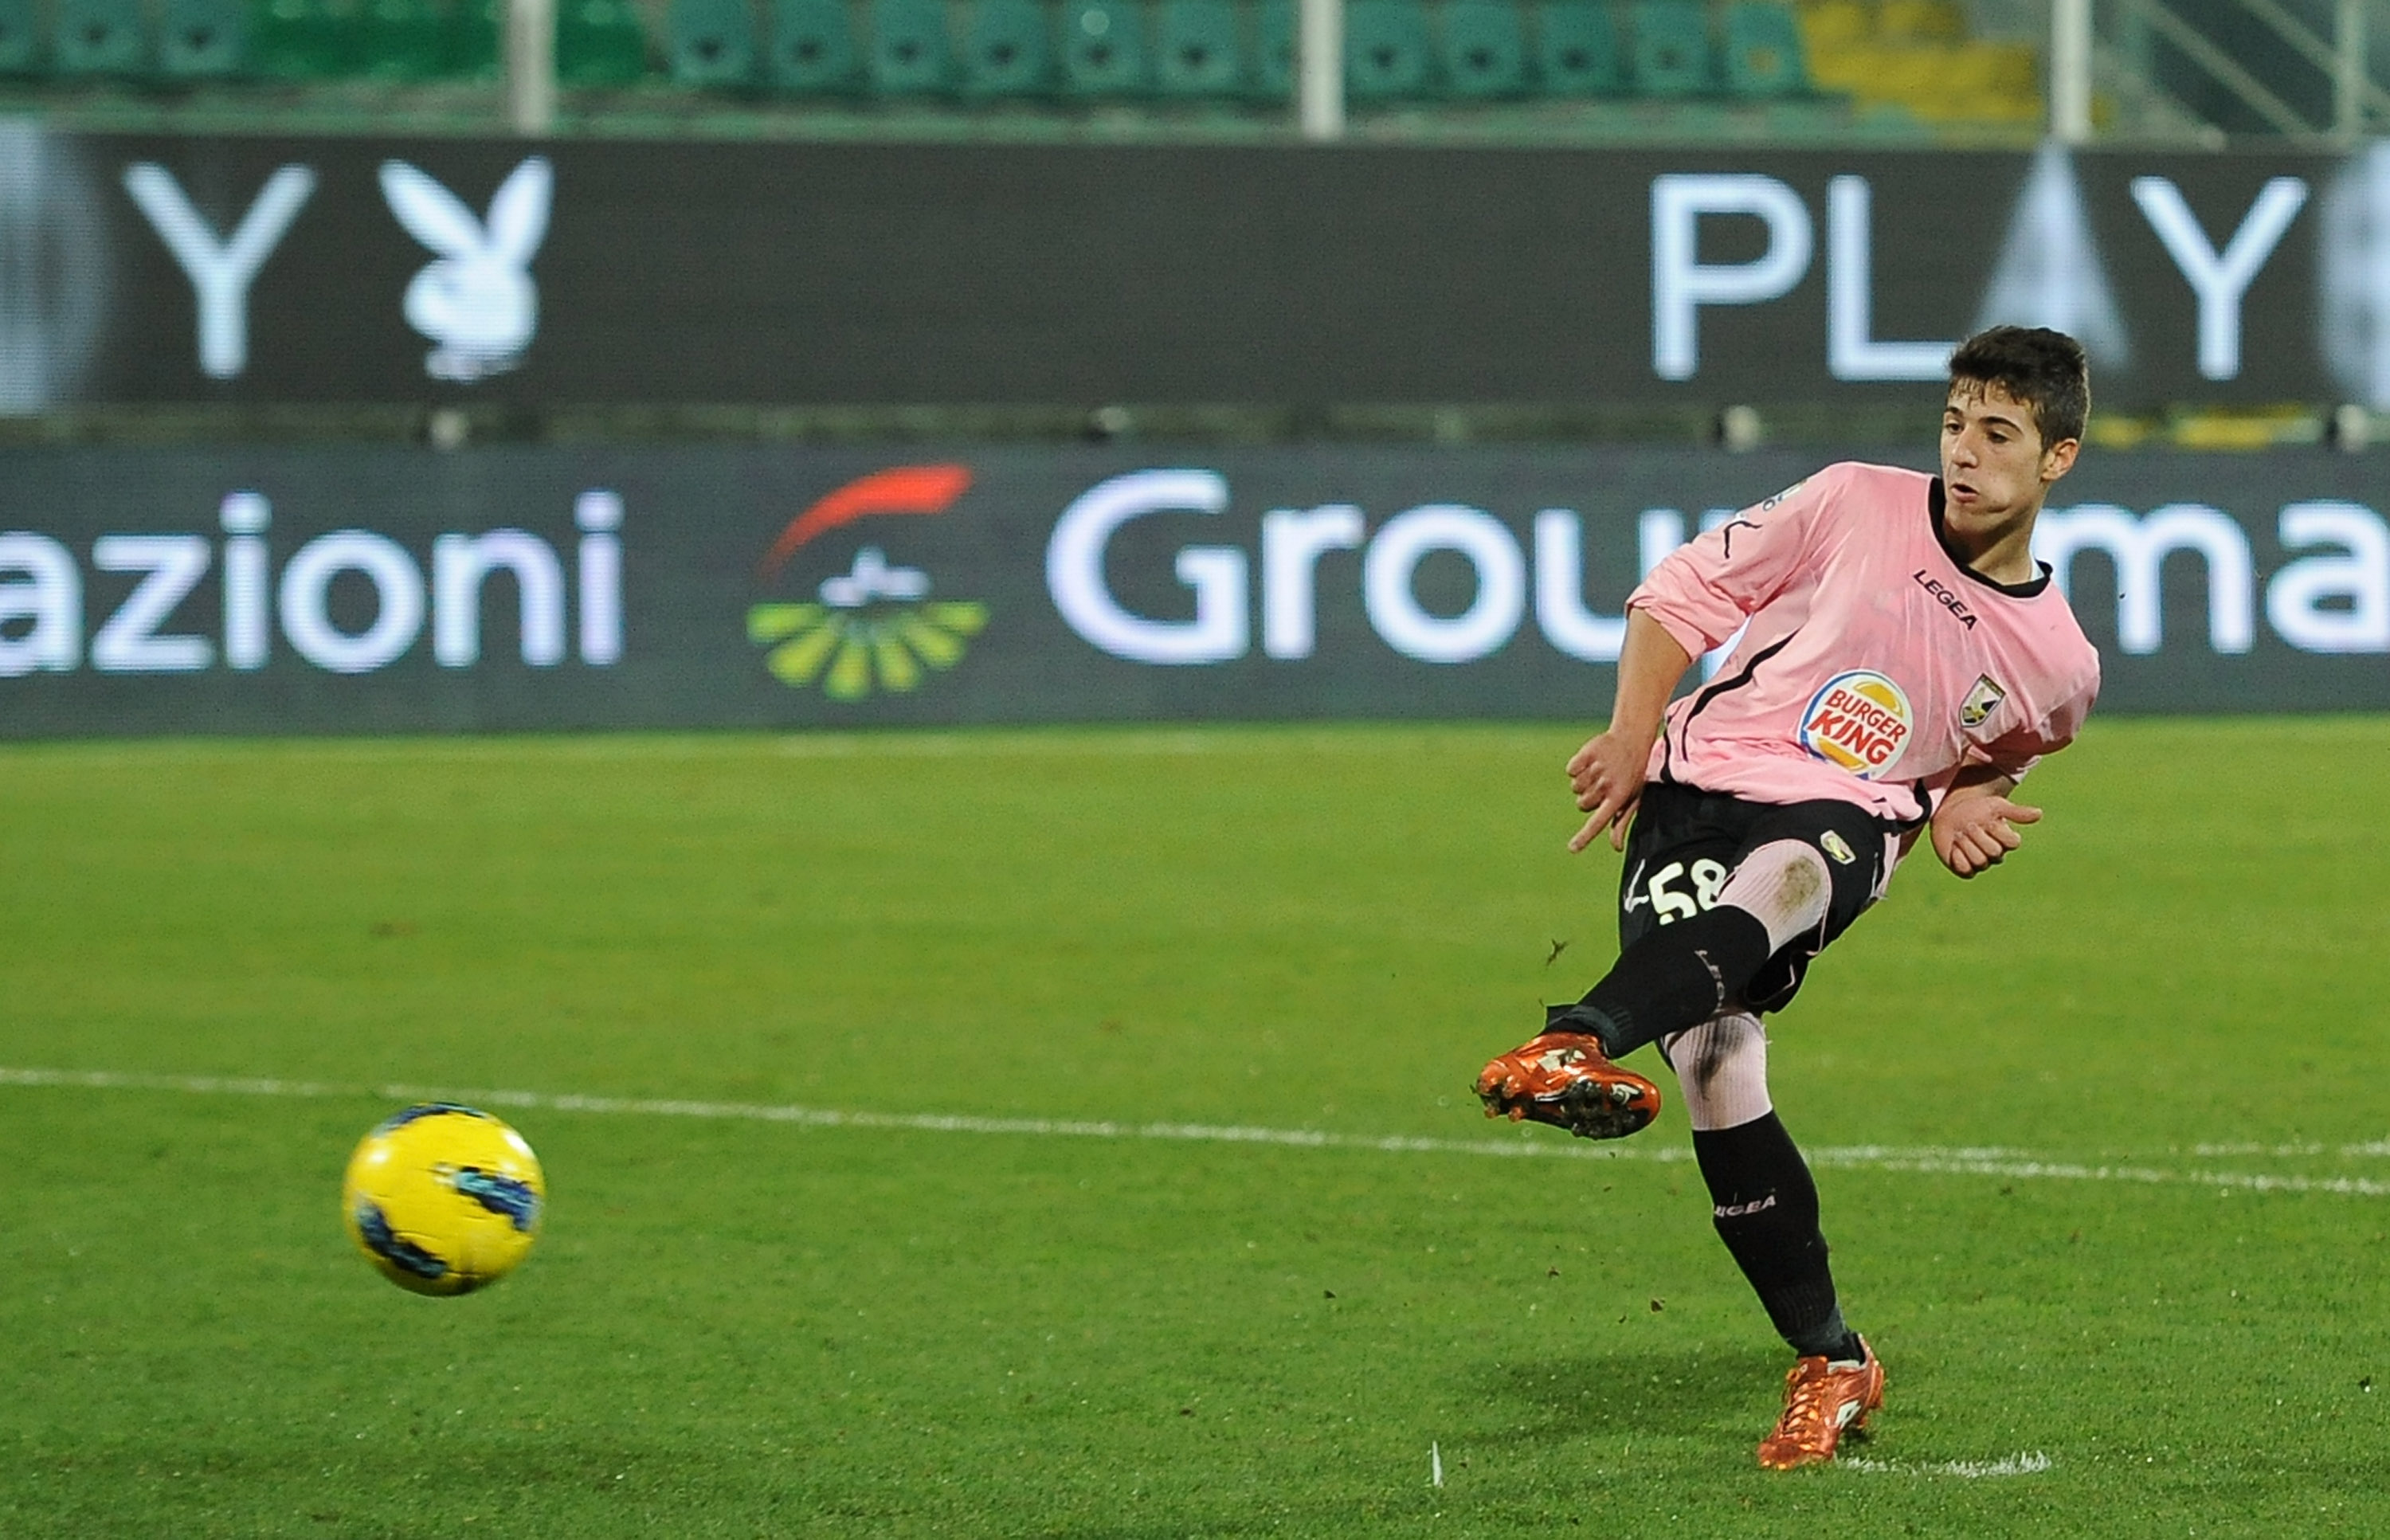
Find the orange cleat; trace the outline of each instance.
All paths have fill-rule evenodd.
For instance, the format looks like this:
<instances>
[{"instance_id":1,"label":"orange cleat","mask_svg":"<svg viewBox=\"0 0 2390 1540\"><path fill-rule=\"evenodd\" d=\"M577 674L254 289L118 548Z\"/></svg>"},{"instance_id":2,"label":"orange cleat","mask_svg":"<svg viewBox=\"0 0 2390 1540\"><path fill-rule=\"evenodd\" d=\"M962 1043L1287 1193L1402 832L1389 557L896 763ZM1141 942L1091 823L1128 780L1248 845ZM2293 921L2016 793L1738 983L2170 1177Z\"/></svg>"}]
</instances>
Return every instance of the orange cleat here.
<instances>
[{"instance_id":1,"label":"orange cleat","mask_svg":"<svg viewBox=\"0 0 2390 1540\"><path fill-rule=\"evenodd\" d=\"M1757 1445L1758 1463L1767 1469L1782 1470L1832 1460L1844 1433L1863 1434L1868 1416L1882 1405L1884 1375L1881 1363L1861 1338L1865 1362L1831 1361L1822 1356L1803 1356L1788 1374L1785 1408L1774 1431Z\"/></svg>"},{"instance_id":2,"label":"orange cleat","mask_svg":"<svg viewBox=\"0 0 2390 1540\"><path fill-rule=\"evenodd\" d=\"M1611 1063L1592 1034L1550 1031L1488 1062L1473 1087L1490 1116L1507 1115L1513 1121L1530 1120L1561 1127L1580 1137L1616 1139L1640 1131L1656 1118L1662 1104L1659 1089L1648 1079Z\"/></svg>"}]
</instances>

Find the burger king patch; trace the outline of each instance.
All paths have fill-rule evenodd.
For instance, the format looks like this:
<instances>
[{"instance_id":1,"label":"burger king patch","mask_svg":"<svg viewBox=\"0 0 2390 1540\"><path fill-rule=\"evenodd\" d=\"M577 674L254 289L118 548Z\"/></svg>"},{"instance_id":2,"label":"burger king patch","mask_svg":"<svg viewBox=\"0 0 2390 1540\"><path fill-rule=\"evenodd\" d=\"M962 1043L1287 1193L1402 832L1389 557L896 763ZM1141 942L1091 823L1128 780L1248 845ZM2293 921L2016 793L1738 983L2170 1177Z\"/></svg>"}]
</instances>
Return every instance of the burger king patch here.
<instances>
[{"instance_id":1,"label":"burger king patch","mask_svg":"<svg viewBox=\"0 0 2390 1540\"><path fill-rule=\"evenodd\" d=\"M1914 728L1910 703L1899 686L1882 674L1859 669L1837 675L1819 688L1804 710L1798 736L1806 751L1863 779L1873 779L1889 772L1901 757Z\"/></svg>"}]
</instances>

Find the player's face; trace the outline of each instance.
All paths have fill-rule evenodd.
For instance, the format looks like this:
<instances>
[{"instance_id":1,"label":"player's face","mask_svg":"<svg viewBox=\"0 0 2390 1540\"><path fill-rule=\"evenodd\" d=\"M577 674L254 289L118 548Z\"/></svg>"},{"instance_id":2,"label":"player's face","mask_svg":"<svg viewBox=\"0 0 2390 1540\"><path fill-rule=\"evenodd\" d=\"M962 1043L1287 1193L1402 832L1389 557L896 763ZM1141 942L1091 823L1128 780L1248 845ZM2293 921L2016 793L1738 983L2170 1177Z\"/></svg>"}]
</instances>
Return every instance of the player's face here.
<instances>
[{"instance_id":1,"label":"player's face","mask_svg":"<svg viewBox=\"0 0 2390 1540\"><path fill-rule=\"evenodd\" d=\"M2037 511L2049 486L2072 467L2080 443L2072 438L2045 446L2029 404L2016 401L1997 384L1961 380L1953 385L1946 405L1940 444L1946 526L1960 536L1992 537Z\"/></svg>"}]
</instances>

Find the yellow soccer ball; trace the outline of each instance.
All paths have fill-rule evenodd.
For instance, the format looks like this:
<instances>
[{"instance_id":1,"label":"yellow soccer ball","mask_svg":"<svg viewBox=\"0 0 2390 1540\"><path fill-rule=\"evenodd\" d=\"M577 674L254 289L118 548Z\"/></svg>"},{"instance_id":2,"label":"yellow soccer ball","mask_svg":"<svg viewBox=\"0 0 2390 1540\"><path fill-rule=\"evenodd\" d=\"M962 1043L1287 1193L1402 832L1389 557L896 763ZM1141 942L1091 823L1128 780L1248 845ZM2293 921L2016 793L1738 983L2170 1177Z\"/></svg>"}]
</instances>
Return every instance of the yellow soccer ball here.
<instances>
[{"instance_id":1,"label":"yellow soccer ball","mask_svg":"<svg viewBox=\"0 0 2390 1540\"><path fill-rule=\"evenodd\" d=\"M371 1263L391 1281L414 1292L433 1295L463 1294L495 1282L521 1262L538 1233L546 1196L540 1163L527 1142L505 1122L473 1109L450 1103L424 1103L397 1113L366 1135L348 1163L343 1187L343 1217L351 1237Z\"/></svg>"}]
</instances>

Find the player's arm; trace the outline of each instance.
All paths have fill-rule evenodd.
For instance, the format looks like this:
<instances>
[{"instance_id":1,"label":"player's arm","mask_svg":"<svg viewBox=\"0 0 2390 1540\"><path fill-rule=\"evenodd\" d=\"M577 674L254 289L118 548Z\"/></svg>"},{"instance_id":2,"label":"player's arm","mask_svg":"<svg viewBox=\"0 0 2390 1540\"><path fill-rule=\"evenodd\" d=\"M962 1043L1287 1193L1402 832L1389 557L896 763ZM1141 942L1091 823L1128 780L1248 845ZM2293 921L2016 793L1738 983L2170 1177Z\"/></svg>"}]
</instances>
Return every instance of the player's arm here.
<instances>
[{"instance_id":1,"label":"player's arm","mask_svg":"<svg viewBox=\"0 0 2390 1540\"><path fill-rule=\"evenodd\" d=\"M1628 598L1627 625L1618 669L1618 693L1609 726L1571 758L1567 768L1579 809L1589 815L1569 847L1581 852L1606 828L1614 848L1623 850L1627 824L1640 799L1651 749L1670 699L1695 654L1720 646L1797 576L1814 558L1824 532L1841 516L1840 494L1852 468L1835 465L1784 491L1675 550L1650 572Z\"/></svg>"},{"instance_id":2,"label":"player's arm","mask_svg":"<svg viewBox=\"0 0 2390 1540\"><path fill-rule=\"evenodd\" d=\"M1964 767L1933 812L1930 833L1936 855L1952 873L1966 879L1998 864L2023 842L2013 825L2037 823L2042 816L2040 810L2008 800L2019 782L2015 777L1990 764L1976 764Z\"/></svg>"},{"instance_id":3,"label":"player's arm","mask_svg":"<svg viewBox=\"0 0 2390 1540\"><path fill-rule=\"evenodd\" d=\"M1615 849L1623 849L1626 826L1643 790L1651 750L1675 688L1692 661L1691 656L1654 617L1639 608L1629 610L1618 668L1615 701L1607 728L1588 741L1568 761L1567 768L1578 808L1589 815L1569 843L1571 852L1581 852L1606 828Z\"/></svg>"}]
</instances>

